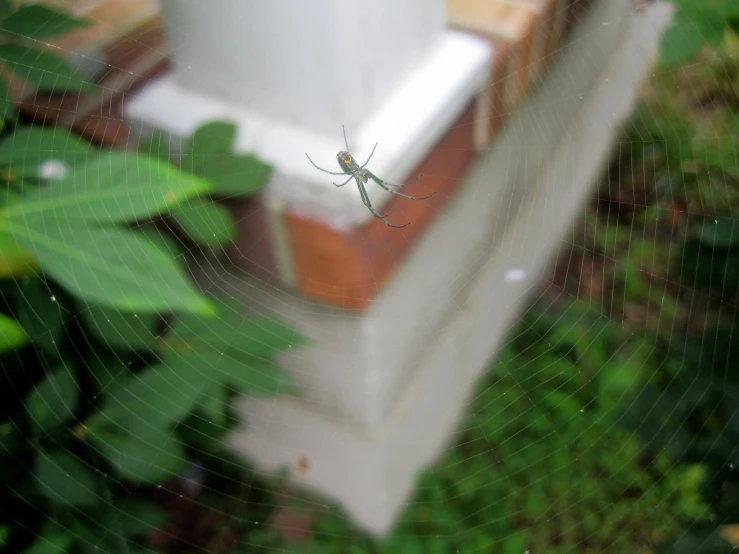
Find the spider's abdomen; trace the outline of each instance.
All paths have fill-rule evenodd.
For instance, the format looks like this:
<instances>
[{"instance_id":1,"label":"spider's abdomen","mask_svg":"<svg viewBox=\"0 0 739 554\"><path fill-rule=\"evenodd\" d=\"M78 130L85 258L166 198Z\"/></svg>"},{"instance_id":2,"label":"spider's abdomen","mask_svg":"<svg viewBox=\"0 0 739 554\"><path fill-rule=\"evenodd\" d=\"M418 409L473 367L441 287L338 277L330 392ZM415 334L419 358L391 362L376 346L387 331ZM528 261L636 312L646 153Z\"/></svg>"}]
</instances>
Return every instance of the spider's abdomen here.
<instances>
[{"instance_id":1,"label":"spider's abdomen","mask_svg":"<svg viewBox=\"0 0 739 554\"><path fill-rule=\"evenodd\" d=\"M358 167L351 154L345 151L341 151L336 154L337 161L344 173L349 174L353 173Z\"/></svg>"}]
</instances>

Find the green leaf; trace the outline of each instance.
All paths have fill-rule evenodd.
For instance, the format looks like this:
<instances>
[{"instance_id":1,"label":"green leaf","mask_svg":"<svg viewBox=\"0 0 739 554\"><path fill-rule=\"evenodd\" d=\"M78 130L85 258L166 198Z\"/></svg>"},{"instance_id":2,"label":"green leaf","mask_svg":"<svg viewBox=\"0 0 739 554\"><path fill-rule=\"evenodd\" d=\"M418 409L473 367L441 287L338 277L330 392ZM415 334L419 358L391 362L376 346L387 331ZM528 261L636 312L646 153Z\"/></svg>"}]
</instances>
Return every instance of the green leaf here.
<instances>
[{"instance_id":1,"label":"green leaf","mask_svg":"<svg viewBox=\"0 0 739 554\"><path fill-rule=\"evenodd\" d=\"M72 91L90 91L96 89L87 80L77 74L76 70L64 59L48 51L13 43L0 44L0 61L17 75L35 86L40 90L64 93Z\"/></svg>"},{"instance_id":2,"label":"green leaf","mask_svg":"<svg viewBox=\"0 0 739 554\"><path fill-rule=\"evenodd\" d=\"M31 341L40 346L49 353L58 354L59 346L64 330L66 309L60 303L47 284L40 279L36 278L18 285L21 298L21 302L17 309L18 320L28 335Z\"/></svg>"},{"instance_id":3,"label":"green leaf","mask_svg":"<svg viewBox=\"0 0 739 554\"><path fill-rule=\"evenodd\" d=\"M24 554L66 554L69 550L74 540L72 535L59 531L61 532L45 533L38 537L30 547L22 552Z\"/></svg>"},{"instance_id":4,"label":"green leaf","mask_svg":"<svg viewBox=\"0 0 739 554\"><path fill-rule=\"evenodd\" d=\"M14 118L14 109L10 99L10 94L4 78L0 77L0 131L5 127L5 120Z\"/></svg>"},{"instance_id":5,"label":"green leaf","mask_svg":"<svg viewBox=\"0 0 739 554\"><path fill-rule=\"evenodd\" d=\"M80 137L62 128L37 126L25 126L17 128L13 134L5 138L0 144L0 166L8 166L10 170L23 176L37 178L42 176L42 164L50 160L59 162L65 165L68 171L72 171L87 161L90 156L97 152L89 143Z\"/></svg>"},{"instance_id":6,"label":"green leaf","mask_svg":"<svg viewBox=\"0 0 739 554\"><path fill-rule=\"evenodd\" d=\"M162 527L171 517L157 505L152 502L137 498L133 498L129 497L124 499L117 504L116 509L116 515L124 533L127 535L139 535L148 533Z\"/></svg>"},{"instance_id":7,"label":"green leaf","mask_svg":"<svg viewBox=\"0 0 739 554\"><path fill-rule=\"evenodd\" d=\"M148 157L111 151L100 156L50 187L40 188L24 196L22 201L11 205L5 211L5 218L9 221L26 220L29 216L44 217L53 217L67 221L86 220L102 223L124 221L153 216L166 211L192 197L207 191L210 187L202 179L182 173L173 167Z\"/></svg>"},{"instance_id":8,"label":"green leaf","mask_svg":"<svg viewBox=\"0 0 739 554\"><path fill-rule=\"evenodd\" d=\"M193 316L180 316L166 337L160 353L168 367L180 374L194 371L206 375L211 382L226 384L242 392L270 395L289 391L293 388L283 369L269 359L276 353L307 342L296 330L278 321L262 316L245 317L237 302L215 298L221 316L212 320Z\"/></svg>"},{"instance_id":9,"label":"green leaf","mask_svg":"<svg viewBox=\"0 0 739 554\"><path fill-rule=\"evenodd\" d=\"M721 217L713 219L706 219L703 224L693 230L693 236L701 242L713 248L727 249L739 243L739 228L735 229L735 220L730 217Z\"/></svg>"},{"instance_id":10,"label":"green leaf","mask_svg":"<svg viewBox=\"0 0 739 554\"><path fill-rule=\"evenodd\" d=\"M723 540L715 527L709 524L694 524L686 529L681 530L679 534L668 542L663 545L662 553L667 554L731 554L736 551L730 544Z\"/></svg>"},{"instance_id":11,"label":"green leaf","mask_svg":"<svg viewBox=\"0 0 739 554\"><path fill-rule=\"evenodd\" d=\"M236 422L235 418L225 419L225 417L219 422L212 420L200 410L198 414L190 416L178 426L177 430L179 435L182 439L190 448L210 453L210 455L217 453L219 457L223 450L226 434L235 427ZM210 462L212 458L207 459Z\"/></svg>"},{"instance_id":12,"label":"green leaf","mask_svg":"<svg viewBox=\"0 0 739 554\"><path fill-rule=\"evenodd\" d=\"M239 342L233 345L236 351L256 356L267 356L272 355L277 351L285 351L290 349L294 346L302 346L310 342L296 330L280 321L264 316L250 316L241 320L235 328ZM210 345L216 343L219 338L210 334L207 338Z\"/></svg>"},{"instance_id":13,"label":"green leaf","mask_svg":"<svg viewBox=\"0 0 739 554\"><path fill-rule=\"evenodd\" d=\"M501 554L519 554L525 551L530 539L524 531L520 531L509 534L506 538L503 544ZM545 503L544 507L546 507Z\"/></svg>"},{"instance_id":14,"label":"green leaf","mask_svg":"<svg viewBox=\"0 0 739 554\"><path fill-rule=\"evenodd\" d=\"M65 222L49 221L39 218L25 226L5 221L6 227L34 253L39 264L45 272L78 297L103 306L124 311L147 312L188 311L201 314L213 314L213 308L194 288L186 276L170 257L136 232L114 228L70 226Z\"/></svg>"},{"instance_id":15,"label":"green leaf","mask_svg":"<svg viewBox=\"0 0 739 554\"><path fill-rule=\"evenodd\" d=\"M260 191L266 184L272 172L272 167L249 154L231 156L221 160L215 158L208 160L204 160L202 164L197 167L195 173L204 176L213 186L213 194L230 197L250 196Z\"/></svg>"},{"instance_id":16,"label":"green leaf","mask_svg":"<svg viewBox=\"0 0 739 554\"><path fill-rule=\"evenodd\" d=\"M212 201L198 198L175 210L171 214L179 225L193 241L200 244L219 245L227 243L233 240L235 234L235 230L230 213L224 206L217 204Z\"/></svg>"},{"instance_id":17,"label":"green leaf","mask_svg":"<svg viewBox=\"0 0 739 554\"><path fill-rule=\"evenodd\" d=\"M87 465L71 453L65 451L57 450L50 452L40 452L36 460L35 475L39 492L51 501L59 504L75 506L95 506L100 500L97 491L95 474Z\"/></svg>"},{"instance_id":18,"label":"green leaf","mask_svg":"<svg viewBox=\"0 0 739 554\"><path fill-rule=\"evenodd\" d=\"M16 9L13 4L13 0L0 0L0 20L4 19L9 15Z\"/></svg>"},{"instance_id":19,"label":"green leaf","mask_svg":"<svg viewBox=\"0 0 739 554\"><path fill-rule=\"evenodd\" d=\"M5 278L14 277L18 277L32 272L35 266L35 262L31 253L19 243L17 239L7 232L0 230L0 277Z\"/></svg>"},{"instance_id":20,"label":"green leaf","mask_svg":"<svg viewBox=\"0 0 739 554\"><path fill-rule=\"evenodd\" d=\"M133 554L127 543L126 537L122 535L120 526L107 506L102 506L98 510L89 510L80 518L75 518L72 528L79 548L75 550L75 554L88 554L119 553Z\"/></svg>"},{"instance_id":21,"label":"green leaf","mask_svg":"<svg viewBox=\"0 0 739 554\"><path fill-rule=\"evenodd\" d=\"M44 39L62 35L72 30L88 26L90 22L86 20L72 17L64 13L40 4L25 5L3 20L0 30L11 35L15 39L29 38L34 39Z\"/></svg>"},{"instance_id":22,"label":"green leaf","mask_svg":"<svg viewBox=\"0 0 739 554\"><path fill-rule=\"evenodd\" d=\"M708 178L708 183L714 182L722 186L726 186L725 180L726 176L739 176L739 168L737 162L736 153L739 149L739 136L709 137L696 135L687 147L683 145L691 154L691 158L699 162L702 166L715 169L719 172ZM733 132L739 132L738 128Z\"/></svg>"},{"instance_id":23,"label":"green leaf","mask_svg":"<svg viewBox=\"0 0 739 554\"><path fill-rule=\"evenodd\" d=\"M643 365L640 360L625 359L621 360L615 360L606 364L603 368L599 370L600 377L599 381L600 387L598 398L601 408L609 411L615 407L618 403L631 398L628 393L634 389L640 383L639 379Z\"/></svg>"},{"instance_id":24,"label":"green leaf","mask_svg":"<svg viewBox=\"0 0 739 554\"><path fill-rule=\"evenodd\" d=\"M7 540L10 535L10 527L6 525L0 525L0 547L4 546L6 544Z\"/></svg>"},{"instance_id":25,"label":"green leaf","mask_svg":"<svg viewBox=\"0 0 739 554\"><path fill-rule=\"evenodd\" d=\"M190 155L193 163L197 165L202 159L220 156L226 157L232 153L233 145L236 138L237 131L237 127L235 123L224 121L213 121L205 124L196 129L191 137L186 141L184 151Z\"/></svg>"},{"instance_id":26,"label":"green leaf","mask_svg":"<svg viewBox=\"0 0 739 554\"><path fill-rule=\"evenodd\" d=\"M162 482L171 478L185 467L187 463L184 447L171 429L157 429L137 430L136 434L113 430L109 428L103 428L90 435L92 441L108 459L122 477L138 483L153 483Z\"/></svg>"},{"instance_id":27,"label":"green leaf","mask_svg":"<svg viewBox=\"0 0 739 554\"><path fill-rule=\"evenodd\" d=\"M236 124L227 122L212 122L199 127L185 144L182 168L207 178L212 184L214 194L229 196L249 196L259 191L266 183L272 172L272 167L249 154L233 154L233 147L237 131Z\"/></svg>"},{"instance_id":28,"label":"green leaf","mask_svg":"<svg viewBox=\"0 0 739 554\"><path fill-rule=\"evenodd\" d=\"M0 208L5 208L18 202L21 200L22 196L20 193L15 191L9 187L5 187L0 194Z\"/></svg>"},{"instance_id":29,"label":"green leaf","mask_svg":"<svg viewBox=\"0 0 739 554\"><path fill-rule=\"evenodd\" d=\"M243 307L241 303L234 298L228 298L221 296L211 298L212 303L216 309L218 316L217 318L190 314L183 314L178 316L172 325L174 336L187 340L192 336L205 332L212 328L215 323L221 322L231 325L244 319Z\"/></svg>"},{"instance_id":30,"label":"green leaf","mask_svg":"<svg viewBox=\"0 0 739 554\"><path fill-rule=\"evenodd\" d=\"M50 373L32 389L26 400L26 408L33 428L44 431L49 430L66 422L72 417L77 406L79 397L79 389L73 373L66 367L62 367Z\"/></svg>"},{"instance_id":31,"label":"green leaf","mask_svg":"<svg viewBox=\"0 0 739 554\"><path fill-rule=\"evenodd\" d=\"M31 253L20 244L15 237L4 231L0 230L0 277L17 277L32 272L35 266L35 262ZM15 193L6 186L4 198L0 201L0 210L19 201L20 195Z\"/></svg>"},{"instance_id":32,"label":"green leaf","mask_svg":"<svg viewBox=\"0 0 739 554\"><path fill-rule=\"evenodd\" d=\"M718 8L720 15L725 19L735 17L739 17L739 4L732 0L724 0L719 4Z\"/></svg>"},{"instance_id":33,"label":"green leaf","mask_svg":"<svg viewBox=\"0 0 739 554\"><path fill-rule=\"evenodd\" d=\"M104 342L111 348L117 348L133 350L144 350L151 347L155 339L154 331L159 318L156 314L138 314L130 312L123 312L95 305L88 305L86 310L82 310L82 317L86 322L88 327Z\"/></svg>"},{"instance_id":34,"label":"green leaf","mask_svg":"<svg viewBox=\"0 0 739 554\"><path fill-rule=\"evenodd\" d=\"M11 451L16 448L21 442L25 443L27 439L25 437L21 437L17 427L12 421L6 421L0 424L0 451L4 451L6 452Z\"/></svg>"},{"instance_id":35,"label":"green leaf","mask_svg":"<svg viewBox=\"0 0 739 554\"><path fill-rule=\"evenodd\" d=\"M541 402L545 405L550 407L559 414L563 414L568 418L572 417L579 412L582 406L576 397L557 390L546 391L546 394L542 397Z\"/></svg>"},{"instance_id":36,"label":"green leaf","mask_svg":"<svg viewBox=\"0 0 739 554\"><path fill-rule=\"evenodd\" d=\"M172 159L170 146L170 142L166 134L160 131L154 131L150 137L141 141L138 146L138 152L160 160L164 162L171 162Z\"/></svg>"},{"instance_id":37,"label":"green leaf","mask_svg":"<svg viewBox=\"0 0 739 554\"><path fill-rule=\"evenodd\" d=\"M146 240L169 256L175 258L180 257L183 253L183 248L180 242L171 235L164 231L153 225L145 225L138 228L142 237Z\"/></svg>"},{"instance_id":38,"label":"green leaf","mask_svg":"<svg viewBox=\"0 0 739 554\"><path fill-rule=\"evenodd\" d=\"M183 419L196 405L199 397L205 389L208 381L212 379L203 368L181 365L177 368L162 365L150 367L121 381L120 385L110 387L100 411L93 416L88 423L88 428L103 428L113 425L130 432L146 433L153 427L160 428Z\"/></svg>"},{"instance_id":39,"label":"green leaf","mask_svg":"<svg viewBox=\"0 0 739 554\"><path fill-rule=\"evenodd\" d=\"M699 29L703 40L709 45L716 46L720 45L723 41L725 35L726 21L722 14L717 11L711 9L704 12L701 17L696 19L695 22Z\"/></svg>"},{"instance_id":40,"label":"green leaf","mask_svg":"<svg viewBox=\"0 0 739 554\"><path fill-rule=\"evenodd\" d=\"M197 409L201 410L206 419L214 424L221 425L224 423L226 416L226 390L222 383L221 382L210 383L200 398Z\"/></svg>"},{"instance_id":41,"label":"green leaf","mask_svg":"<svg viewBox=\"0 0 739 554\"><path fill-rule=\"evenodd\" d=\"M660 52L663 63L670 66L686 62L691 60L695 57L704 41L701 31L692 21L685 21L677 20L661 35Z\"/></svg>"},{"instance_id":42,"label":"green leaf","mask_svg":"<svg viewBox=\"0 0 739 554\"><path fill-rule=\"evenodd\" d=\"M96 352L86 364L91 376L98 394L102 395L106 395L117 386L120 382L124 381L132 374L130 366L121 358L115 355L101 357L100 353Z\"/></svg>"},{"instance_id":43,"label":"green leaf","mask_svg":"<svg viewBox=\"0 0 739 554\"><path fill-rule=\"evenodd\" d=\"M246 355L235 355L228 352L202 351L189 350L181 353L170 353L166 359L168 366L177 372L182 372L196 370L205 375L211 380L228 385L239 392L267 396L294 391L294 387L284 370L276 363Z\"/></svg>"},{"instance_id":44,"label":"green leaf","mask_svg":"<svg viewBox=\"0 0 739 554\"><path fill-rule=\"evenodd\" d=\"M18 348L23 345L29 340L23 328L17 321L3 314L0 314L0 353L2 353Z\"/></svg>"},{"instance_id":45,"label":"green leaf","mask_svg":"<svg viewBox=\"0 0 739 554\"><path fill-rule=\"evenodd\" d=\"M263 316L248 316L243 313L237 303L214 298L220 315L218 318L204 318L191 315L183 315L177 318L170 333L166 336L166 341L176 350L190 348L198 350L209 349L223 350L228 349L253 356L269 357L277 351L284 351L296 346L308 344L308 340L293 328L277 320Z\"/></svg>"}]
</instances>

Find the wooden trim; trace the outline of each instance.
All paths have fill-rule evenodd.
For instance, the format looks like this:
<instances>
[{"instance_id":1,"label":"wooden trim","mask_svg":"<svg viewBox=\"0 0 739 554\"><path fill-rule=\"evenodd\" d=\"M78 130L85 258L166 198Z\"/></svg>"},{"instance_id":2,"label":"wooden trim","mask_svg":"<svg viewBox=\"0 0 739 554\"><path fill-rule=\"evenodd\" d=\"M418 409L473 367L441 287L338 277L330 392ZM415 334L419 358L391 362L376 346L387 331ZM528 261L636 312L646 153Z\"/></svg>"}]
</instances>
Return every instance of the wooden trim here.
<instances>
[{"instance_id":1,"label":"wooden trim","mask_svg":"<svg viewBox=\"0 0 739 554\"><path fill-rule=\"evenodd\" d=\"M530 63L537 27L542 15L526 6L510 3L505 0L447 0L448 16L451 25L486 37L503 41L509 45L511 62L508 68L511 81L506 90L506 110L512 109L524 95L528 87L531 71Z\"/></svg>"},{"instance_id":2,"label":"wooden trim","mask_svg":"<svg viewBox=\"0 0 739 554\"><path fill-rule=\"evenodd\" d=\"M49 44L53 47L69 52L86 51L92 48L105 48L131 33L135 33L139 28L159 16L159 8L157 0L88 0L83 2L71 0L57 0L53 2L59 10L70 12L88 19L93 23L89 26L72 31L61 37L52 39Z\"/></svg>"}]
</instances>

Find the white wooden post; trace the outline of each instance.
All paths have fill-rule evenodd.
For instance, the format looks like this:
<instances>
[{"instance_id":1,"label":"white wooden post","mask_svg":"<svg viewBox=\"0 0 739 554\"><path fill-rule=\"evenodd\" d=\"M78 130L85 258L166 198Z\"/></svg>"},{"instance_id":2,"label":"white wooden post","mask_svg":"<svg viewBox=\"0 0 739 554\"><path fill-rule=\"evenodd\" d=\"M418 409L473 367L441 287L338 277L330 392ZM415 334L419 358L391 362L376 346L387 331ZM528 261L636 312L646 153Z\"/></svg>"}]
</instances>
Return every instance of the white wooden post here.
<instances>
[{"instance_id":1,"label":"white wooden post","mask_svg":"<svg viewBox=\"0 0 739 554\"><path fill-rule=\"evenodd\" d=\"M255 153L277 169L269 190L272 195L338 226L359 225L373 218L352 187L335 188L328 177L314 168L305 159L306 149L318 164L338 171L334 155L344 148L342 125L346 126L350 148L358 159L368 156L375 142L381 142L372 167L387 180L402 180L422 159L488 78L490 49L485 42L465 34L446 30L444 0L334 0L247 2L240 0L221 0L219 4L162 0L163 14L175 70L171 74L151 83L124 107L134 130L144 134L154 128L170 133L175 152L179 141L202 123L218 118L235 121L239 126L238 149ZM367 190L373 204L380 208L388 197L377 187Z\"/></svg>"},{"instance_id":2,"label":"white wooden post","mask_svg":"<svg viewBox=\"0 0 739 554\"><path fill-rule=\"evenodd\" d=\"M162 0L163 16L175 65L174 77L182 87L244 106L275 120L287 122L331 136L340 135L342 123L352 130L383 103L439 43L444 31L444 3L437 0L354 0L346 2L333 0L246 2L242 0L220 0L217 5L207 2L183 2L179 0Z\"/></svg>"}]
</instances>

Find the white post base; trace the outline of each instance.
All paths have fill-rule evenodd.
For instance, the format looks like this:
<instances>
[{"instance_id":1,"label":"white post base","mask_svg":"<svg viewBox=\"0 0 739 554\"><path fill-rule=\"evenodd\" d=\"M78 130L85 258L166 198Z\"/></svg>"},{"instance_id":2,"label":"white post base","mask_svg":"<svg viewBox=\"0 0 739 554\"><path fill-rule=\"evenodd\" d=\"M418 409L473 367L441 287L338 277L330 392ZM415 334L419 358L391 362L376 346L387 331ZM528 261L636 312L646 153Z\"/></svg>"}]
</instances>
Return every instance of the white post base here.
<instances>
[{"instance_id":1,"label":"white post base","mask_svg":"<svg viewBox=\"0 0 739 554\"><path fill-rule=\"evenodd\" d=\"M656 53L659 32L669 19L670 9L661 3L639 13L607 0L601 0L586 21L581 22L570 44L536 93L520 108L449 206L444 218L437 220L378 301L403 308L404 297L396 289L414 285L414 277L431 267L452 237L467 245L459 230L488 222L487 234L470 247L475 258L467 257L462 268L470 277L455 295L426 299L453 304L441 321L432 324L425 344L413 346L420 357L402 380L394 380L394 390L375 400L394 397L379 426L352 425L351 419L310 398L320 387L303 386L304 395L299 398L241 399L237 406L247 424L230 438L232 447L267 472L291 467L294 481L340 502L360 527L377 534L387 533L407 499L418 471L438 457L465 407L474 382L506 332L516 320L522 303L546 270L560 240L590 192L590 186L606 160L618 126L631 109L637 89ZM213 277L210 285L239 294L248 302L268 305L278 312L311 312L302 329L309 334L331 318L333 314L313 310L298 299L256 286L245 292L243 278L223 281ZM521 169L516 178L528 175L526 190L508 188L493 202L488 198L493 185L500 186L500 177L520 157L531 161L530 148L534 158L547 151L535 166ZM328 351L351 347L336 336L314 348ZM337 376L353 372L350 354L344 362L325 369ZM604 21L617 28L608 33L600 31ZM423 319L412 308L410 317L418 325ZM314 355L308 351L291 357L290 361ZM395 321L385 317L379 321L394 329ZM303 384L316 376L298 375ZM357 377L354 388L367 386ZM370 311L359 318L377 317Z\"/></svg>"},{"instance_id":2,"label":"white post base","mask_svg":"<svg viewBox=\"0 0 739 554\"><path fill-rule=\"evenodd\" d=\"M336 188L332 183L336 178L316 170L305 157L306 152L320 166L330 171L341 171L335 159L337 152L345 149L341 126L337 125L330 135L312 131L215 96L206 96L179 85L174 75L169 74L149 84L124 106L124 113L135 135L144 136L157 129L169 136L171 150L176 153L182 141L200 125L215 120L233 121L238 127L235 150L253 153L276 168L268 187L270 195L339 227L361 225L373 217L363 204L355 187ZM350 148L355 158L362 161L368 157L375 143L380 142L370 167L374 173L391 182L400 182L416 167L488 80L490 71L491 47L486 41L464 33L445 31L437 45L381 106L364 118L359 126L346 128ZM367 186L367 192L373 205L379 210L389 197L377 186Z\"/></svg>"}]
</instances>

